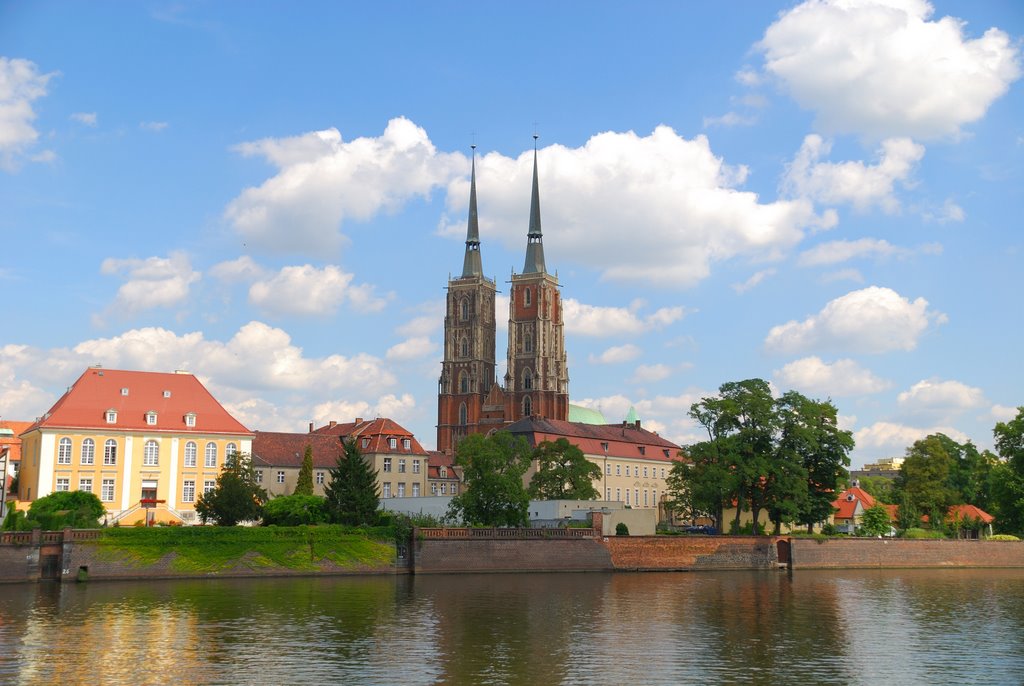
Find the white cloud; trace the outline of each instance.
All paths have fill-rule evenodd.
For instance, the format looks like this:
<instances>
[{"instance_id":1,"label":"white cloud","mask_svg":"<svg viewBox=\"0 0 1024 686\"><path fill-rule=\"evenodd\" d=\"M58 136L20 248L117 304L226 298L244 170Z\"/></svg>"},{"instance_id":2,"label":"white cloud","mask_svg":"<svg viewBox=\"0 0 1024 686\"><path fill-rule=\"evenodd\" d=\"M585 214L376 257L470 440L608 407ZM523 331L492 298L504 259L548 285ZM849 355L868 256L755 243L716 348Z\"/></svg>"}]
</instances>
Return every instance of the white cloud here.
<instances>
[{"instance_id":1,"label":"white cloud","mask_svg":"<svg viewBox=\"0 0 1024 686\"><path fill-rule=\"evenodd\" d=\"M387 350L386 357L389 360L410 360L425 357L433 353L438 350L438 346L428 338L424 337L413 337L394 345Z\"/></svg>"},{"instance_id":2,"label":"white cloud","mask_svg":"<svg viewBox=\"0 0 1024 686\"><path fill-rule=\"evenodd\" d=\"M981 389L964 384L955 380L942 381L934 378L916 382L910 389L899 394L897 400L899 406L905 410L917 412L956 412L980 406L985 403L984 395Z\"/></svg>"},{"instance_id":3,"label":"white cloud","mask_svg":"<svg viewBox=\"0 0 1024 686\"><path fill-rule=\"evenodd\" d=\"M703 124L703 128L722 127L747 126L756 123L757 119L755 116L740 114L734 111L730 111L720 116L704 117Z\"/></svg>"},{"instance_id":4,"label":"white cloud","mask_svg":"<svg viewBox=\"0 0 1024 686\"><path fill-rule=\"evenodd\" d=\"M539 150L539 172L543 224L552 228L543 236L550 255L569 256L579 263L600 271L603 279L682 287L694 285L709 275L712 263L740 256L772 260L802 240L806 231L832 227L836 222L835 212L815 215L811 201L800 199L762 203L755 193L739 190L749 173L744 166L731 166L713 153L705 135L687 140L667 126L658 126L649 136L611 132L594 135L579 149L553 145ZM477 182L481 205L480 226L483 242L498 240L511 250L521 250L525 240L524 217L530 202L533 154L530 150L513 159L493 152L477 158ZM465 214L470 184L464 174L447 185L447 214L440 227L443 234L462 238L465 234ZM549 269L565 263L566 256L549 262Z\"/></svg>"},{"instance_id":5,"label":"white cloud","mask_svg":"<svg viewBox=\"0 0 1024 686\"><path fill-rule=\"evenodd\" d=\"M619 346L613 346L606 349L599 355L592 354L588 357L588 361L592 364L617 364L630 361L634 359L640 355L642 351L639 347L633 344L626 344Z\"/></svg>"},{"instance_id":6,"label":"white cloud","mask_svg":"<svg viewBox=\"0 0 1024 686\"><path fill-rule=\"evenodd\" d=\"M264 277L267 271L248 256L242 256L234 260L221 262L210 268L209 272L211 276L227 283L248 283Z\"/></svg>"},{"instance_id":7,"label":"white cloud","mask_svg":"<svg viewBox=\"0 0 1024 686\"><path fill-rule=\"evenodd\" d=\"M639 302L633 303L630 308L597 306L584 304L572 298L563 299L563 312L566 330L571 333L588 336L603 337L627 334L634 334L661 329L681 319L687 313L683 307L670 307L660 308L650 315L642 316L637 314Z\"/></svg>"},{"instance_id":8,"label":"white cloud","mask_svg":"<svg viewBox=\"0 0 1024 686\"><path fill-rule=\"evenodd\" d=\"M653 383L664 380L672 375L672 367L659 363L651 365L640 365L635 369L633 374L629 381L634 384Z\"/></svg>"},{"instance_id":9,"label":"white cloud","mask_svg":"<svg viewBox=\"0 0 1024 686\"><path fill-rule=\"evenodd\" d=\"M16 171L19 158L34 144L38 137L38 133L32 124L37 116L32 106L33 101L46 95L48 81L57 73L40 74L36 64L26 59L0 57L0 167L9 171ZM35 161L50 161L53 155L48 159L40 159Z\"/></svg>"},{"instance_id":10,"label":"white cloud","mask_svg":"<svg viewBox=\"0 0 1024 686\"><path fill-rule=\"evenodd\" d=\"M776 270L772 268L770 269L762 270L755 273L745 281L741 283L735 283L731 286L736 293L743 294L760 284L764 279L775 274Z\"/></svg>"},{"instance_id":11,"label":"white cloud","mask_svg":"<svg viewBox=\"0 0 1024 686\"><path fill-rule=\"evenodd\" d=\"M735 79L740 83L747 86L758 86L762 81L762 77L756 70L746 67L735 73Z\"/></svg>"},{"instance_id":12,"label":"white cloud","mask_svg":"<svg viewBox=\"0 0 1024 686\"><path fill-rule=\"evenodd\" d=\"M863 283L865 279L859 270L851 268L846 268L822 275L821 280L822 283L831 283L841 281L850 281L856 283Z\"/></svg>"},{"instance_id":13,"label":"white cloud","mask_svg":"<svg viewBox=\"0 0 1024 686\"><path fill-rule=\"evenodd\" d=\"M855 443L858 450L867 450L874 454L902 455L913 443L931 434L942 433L959 442L966 442L969 436L952 427L946 426L934 426L926 428L914 427L892 422L881 421L854 432Z\"/></svg>"},{"instance_id":14,"label":"white cloud","mask_svg":"<svg viewBox=\"0 0 1024 686\"><path fill-rule=\"evenodd\" d=\"M78 122L86 126L92 127L96 127L98 123L98 117L96 112L78 112L70 114L70 119Z\"/></svg>"},{"instance_id":15,"label":"white cloud","mask_svg":"<svg viewBox=\"0 0 1024 686\"><path fill-rule=\"evenodd\" d=\"M765 345L769 352L788 354L812 350L843 350L861 353L882 353L897 350L912 351L931 322L944 323L946 316L929 309L927 300L921 298L911 301L891 289L873 286L861 290L853 291L831 301L816 315L812 315L802 322L792 321L773 327L766 338Z\"/></svg>"},{"instance_id":16,"label":"white cloud","mask_svg":"<svg viewBox=\"0 0 1024 686\"><path fill-rule=\"evenodd\" d=\"M435 300L420 304L414 310L419 314L396 328L397 333L404 336L413 337L426 337L442 328L445 314L445 300Z\"/></svg>"},{"instance_id":17,"label":"white cloud","mask_svg":"<svg viewBox=\"0 0 1024 686\"><path fill-rule=\"evenodd\" d=\"M387 417L401 423L411 417L411 413L415 406L415 399L409 394L403 394L399 396L388 394L378 398L376 402L372 403L365 401L330 401L316 405L313 410L313 419L316 424L325 424L330 421L347 422L353 421L357 418L369 419L380 417Z\"/></svg>"},{"instance_id":18,"label":"white cloud","mask_svg":"<svg viewBox=\"0 0 1024 686\"><path fill-rule=\"evenodd\" d=\"M823 243L801 253L797 261L800 266L810 266L831 265L858 258L887 258L894 257L901 258L920 253L927 254L939 254L943 251L941 244L934 243L922 245L915 249L906 248L895 246L883 239L865 238L851 241L840 240Z\"/></svg>"},{"instance_id":19,"label":"white cloud","mask_svg":"<svg viewBox=\"0 0 1024 686\"><path fill-rule=\"evenodd\" d=\"M923 139L958 135L962 126L981 119L992 102L1004 94L1021 73L1018 47L1005 32L991 27L981 38L964 39L964 22L952 17L929 21L934 8L923 0L866 1L862 0L809 0L787 11L771 25L757 46L764 54L764 71L777 78L800 105L817 113L819 127L828 132L855 132L878 140L896 135Z\"/></svg>"},{"instance_id":20,"label":"white cloud","mask_svg":"<svg viewBox=\"0 0 1024 686\"><path fill-rule=\"evenodd\" d=\"M318 255L338 249L344 240L338 229L345 221L370 219L379 212L396 210L415 196L427 197L431 192L468 168L468 160L460 153L438 153L424 130L405 118L395 118L390 121L381 136L344 142L336 128L288 138L268 139L240 144L235 149L246 157L258 156L277 167L279 172L259 186L246 189L227 206L225 216L239 235L256 247L277 251Z\"/></svg>"},{"instance_id":21,"label":"white cloud","mask_svg":"<svg viewBox=\"0 0 1024 686\"><path fill-rule=\"evenodd\" d=\"M189 294L190 285L201 278L200 273L193 270L186 254L182 252L171 252L167 258L151 257L144 259L130 258L124 259L106 258L101 265L101 273L108 275L125 274L128 279L119 289L113 307L129 314L140 312L148 309L175 306L185 302Z\"/></svg>"},{"instance_id":22,"label":"white cloud","mask_svg":"<svg viewBox=\"0 0 1024 686\"><path fill-rule=\"evenodd\" d=\"M877 376L851 359L840 359L828 364L818 357L813 356L794 361L773 372L774 381L777 385L794 388L799 391L821 397L855 396L880 392L891 386L891 383Z\"/></svg>"},{"instance_id":23,"label":"white cloud","mask_svg":"<svg viewBox=\"0 0 1024 686\"><path fill-rule=\"evenodd\" d=\"M893 193L895 182L905 183L917 162L924 156L925 148L906 138L890 138L882 142L876 165L868 165L860 161L849 161L838 163L820 162L821 157L829 153L831 144L815 134L807 135L794 159L788 166L782 183L784 192L794 197L806 197L827 205L850 204L862 211L876 205L888 213L898 212L899 204Z\"/></svg>"},{"instance_id":24,"label":"white cloud","mask_svg":"<svg viewBox=\"0 0 1024 686\"><path fill-rule=\"evenodd\" d=\"M286 267L272 277L254 282L249 290L249 302L267 312L296 315L326 315L334 313L345 300L359 311L374 311L383 308L385 301L372 295L372 287L361 285L352 286L353 275L342 271L338 267L330 265L320 269L307 265Z\"/></svg>"},{"instance_id":25,"label":"white cloud","mask_svg":"<svg viewBox=\"0 0 1024 686\"><path fill-rule=\"evenodd\" d=\"M158 133L167 128L169 124L167 122L157 121L146 121L141 123L140 121L139 128L145 130Z\"/></svg>"},{"instance_id":26,"label":"white cloud","mask_svg":"<svg viewBox=\"0 0 1024 686\"><path fill-rule=\"evenodd\" d=\"M997 421L1004 422L1008 422L1015 418L1018 412L1018 408L996 404L991 407L990 412L991 417Z\"/></svg>"},{"instance_id":27,"label":"white cloud","mask_svg":"<svg viewBox=\"0 0 1024 686\"><path fill-rule=\"evenodd\" d=\"M940 224L965 221L966 215L965 211L950 198L947 198L941 207L936 210L927 210L922 213L923 217L926 221L934 221Z\"/></svg>"}]
</instances>

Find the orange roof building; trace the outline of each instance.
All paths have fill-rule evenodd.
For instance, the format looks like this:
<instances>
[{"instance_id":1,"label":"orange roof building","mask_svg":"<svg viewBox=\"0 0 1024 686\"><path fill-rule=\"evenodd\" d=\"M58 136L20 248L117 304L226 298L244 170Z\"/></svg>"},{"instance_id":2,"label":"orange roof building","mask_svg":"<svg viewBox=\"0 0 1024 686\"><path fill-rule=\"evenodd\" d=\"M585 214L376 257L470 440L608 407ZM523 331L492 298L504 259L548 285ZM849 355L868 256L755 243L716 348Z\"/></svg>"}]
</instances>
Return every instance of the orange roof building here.
<instances>
[{"instance_id":1,"label":"orange roof building","mask_svg":"<svg viewBox=\"0 0 1024 686\"><path fill-rule=\"evenodd\" d=\"M193 521L196 495L212 488L228 454L251 452L253 433L233 417L193 375L186 372L163 373L106 369L96 366L88 368L50 409L22 432L22 455L18 499L26 502L61 490L82 490L97 493L112 519L130 523L143 517L151 521Z\"/></svg>"}]
</instances>

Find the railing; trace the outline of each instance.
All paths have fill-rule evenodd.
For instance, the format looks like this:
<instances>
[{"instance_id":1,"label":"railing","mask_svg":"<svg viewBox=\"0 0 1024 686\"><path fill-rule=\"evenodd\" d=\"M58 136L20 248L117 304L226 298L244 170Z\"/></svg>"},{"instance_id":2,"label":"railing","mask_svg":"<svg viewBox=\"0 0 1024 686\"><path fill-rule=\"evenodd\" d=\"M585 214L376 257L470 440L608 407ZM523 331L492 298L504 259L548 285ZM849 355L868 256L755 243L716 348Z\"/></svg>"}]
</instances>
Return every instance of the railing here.
<instances>
[{"instance_id":1,"label":"railing","mask_svg":"<svg viewBox=\"0 0 1024 686\"><path fill-rule=\"evenodd\" d=\"M16 545L61 544L68 542L92 540L99 539L103 531L99 529L86 529L78 530L67 529L60 531L40 531L4 532L0 533L0 544Z\"/></svg>"},{"instance_id":2,"label":"railing","mask_svg":"<svg viewBox=\"0 0 1024 686\"><path fill-rule=\"evenodd\" d=\"M3 532L0 536L0 543L5 544L23 545L32 543L32 531L23 531L21 532Z\"/></svg>"},{"instance_id":3,"label":"railing","mask_svg":"<svg viewBox=\"0 0 1024 686\"><path fill-rule=\"evenodd\" d=\"M140 503L120 512L108 522L111 525L118 522L122 519L131 514L142 508L142 504Z\"/></svg>"},{"instance_id":4,"label":"railing","mask_svg":"<svg viewBox=\"0 0 1024 686\"><path fill-rule=\"evenodd\" d=\"M598 530L591 528L544 528L540 529L528 528L470 528L417 528L416 535L424 539L517 539L521 540L530 539L568 539L595 538L601 534Z\"/></svg>"},{"instance_id":5,"label":"railing","mask_svg":"<svg viewBox=\"0 0 1024 686\"><path fill-rule=\"evenodd\" d=\"M43 544L58 544L63 542L63 531L42 531L40 540Z\"/></svg>"},{"instance_id":6,"label":"railing","mask_svg":"<svg viewBox=\"0 0 1024 686\"><path fill-rule=\"evenodd\" d=\"M94 540L100 538L103 530L97 529L84 529L82 530L74 530L70 531L70 541L77 541Z\"/></svg>"}]
</instances>

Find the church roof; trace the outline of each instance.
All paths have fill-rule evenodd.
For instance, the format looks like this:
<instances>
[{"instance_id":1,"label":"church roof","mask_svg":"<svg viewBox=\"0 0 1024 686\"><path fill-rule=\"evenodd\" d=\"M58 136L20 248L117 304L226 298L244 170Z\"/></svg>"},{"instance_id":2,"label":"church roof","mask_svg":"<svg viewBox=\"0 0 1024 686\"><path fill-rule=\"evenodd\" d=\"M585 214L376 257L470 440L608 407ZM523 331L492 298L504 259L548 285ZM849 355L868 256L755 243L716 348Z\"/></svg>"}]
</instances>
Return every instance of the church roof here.
<instances>
[{"instance_id":1,"label":"church roof","mask_svg":"<svg viewBox=\"0 0 1024 686\"><path fill-rule=\"evenodd\" d=\"M607 420L599 410L594 409L572 404L569 404L568 421L594 425L603 425L607 424Z\"/></svg>"},{"instance_id":2,"label":"church roof","mask_svg":"<svg viewBox=\"0 0 1024 686\"><path fill-rule=\"evenodd\" d=\"M475 167L475 144L473 150L469 212L467 226L467 237L462 278L477 276L483 275L478 218Z\"/></svg>"},{"instance_id":3,"label":"church roof","mask_svg":"<svg viewBox=\"0 0 1024 686\"><path fill-rule=\"evenodd\" d=\"M538 136L534 136L535 144L531 204L526 259L523 271L524 274L537 273L546 273L542 236L540 205L536 141Z\"/></svg>"}]
</instances>

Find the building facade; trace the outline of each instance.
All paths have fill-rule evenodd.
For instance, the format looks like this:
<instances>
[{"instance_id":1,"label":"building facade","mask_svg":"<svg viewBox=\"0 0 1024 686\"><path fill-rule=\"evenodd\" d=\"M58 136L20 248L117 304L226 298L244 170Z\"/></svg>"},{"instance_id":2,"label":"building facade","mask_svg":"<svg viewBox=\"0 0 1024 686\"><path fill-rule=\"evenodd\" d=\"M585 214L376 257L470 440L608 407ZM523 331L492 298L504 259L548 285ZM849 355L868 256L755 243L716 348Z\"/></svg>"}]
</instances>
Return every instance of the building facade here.
<instances>
[{"instance_id":1,"label":"building facade","mask_svg":"<svg viewBox=\"0 0 1024 686\"><path fill-rule=\"evenodd\" d=\"M568 375L560 288L557 277L546 271L541 223L537 153L535 144L530 215L524 269L511 277L506 375L502 386L495 380L495 282L483 276L476 191L475 156L471 176L470 205L463 271L461 277L449 280L445 322L444 349L438 396L437 449L451 453L460 438L472 433L486 433L505 428L522 418L534 416L563 420L568 418Z\"/></svg>"},{"instance_id":2,"label":"building facade","mask_svg":"<svg viewBox=\"0 0 1024 686\"><path fill-rule=\"evenodd\" d=\"M187 372L163 373L115 370L89 367L51 409L21 434L22 450L18 499L28 502L56 491L81 490L96 493L108 511L109 520L130 523L141 520L190 522L195 520L195 501L202 492L212 490L228 454L251 452L253 433L231 416L194 375Z\"/></svg>"}]
</instances>

